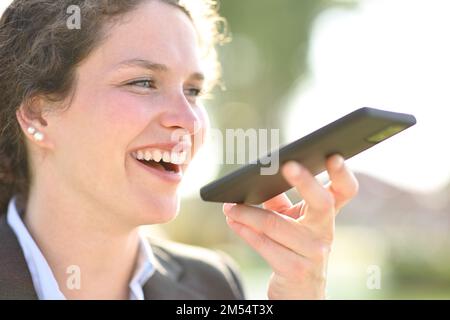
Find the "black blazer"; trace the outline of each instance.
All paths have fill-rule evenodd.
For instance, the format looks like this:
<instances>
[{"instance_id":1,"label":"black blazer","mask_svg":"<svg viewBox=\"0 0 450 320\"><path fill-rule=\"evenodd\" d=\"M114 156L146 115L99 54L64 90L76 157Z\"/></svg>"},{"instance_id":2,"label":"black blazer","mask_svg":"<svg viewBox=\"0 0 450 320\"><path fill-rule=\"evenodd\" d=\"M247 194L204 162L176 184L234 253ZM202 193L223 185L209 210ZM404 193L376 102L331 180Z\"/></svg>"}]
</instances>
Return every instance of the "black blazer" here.
<instances>
[{"instance_id":1,"label":"black blazer","mask_svg":"<svg viewBox=\"0 0 450 320\"><path fill-rule=\"evenodd\" d=\"M155 258L155 272L143 287L145 300L162 300L166 299L181 300L214 299L224 299L228 300L245 299L241 281L233 261L225 253L163 240L147 238L153 250ZM13 231L7 223L5 214L1 214L0 219L0 299L38 299L35 291L30 273L20 245Z\"/></svg>"}]
</instances>

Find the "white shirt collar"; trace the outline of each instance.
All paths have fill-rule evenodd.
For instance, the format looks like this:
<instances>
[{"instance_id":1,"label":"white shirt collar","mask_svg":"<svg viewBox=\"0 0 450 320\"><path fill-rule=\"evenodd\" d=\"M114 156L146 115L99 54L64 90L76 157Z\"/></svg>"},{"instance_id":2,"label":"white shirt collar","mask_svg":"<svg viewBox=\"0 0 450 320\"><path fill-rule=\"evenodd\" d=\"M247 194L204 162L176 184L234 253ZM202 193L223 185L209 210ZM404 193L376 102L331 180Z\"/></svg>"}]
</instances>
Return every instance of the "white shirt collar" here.
<instances>
[{"instance_id":1,"label":"white shirt collar","mask_svg":"<svg viewBox=\"0 0 450 320\"><path fill-rule=\"evenodd\" d=\"M16 197L13 197L8 204L7 221L16 236L24 254L38 298L42 300L65 300L66 298L60 290L52 271L45 258L24 224L16 207ZM139 254L134 275L129 283L130 293L130 300L144 300L143 286L155 272L153 252L150 245L147 240L140 236L140 243Z\"/></svg>"}]
</instances>

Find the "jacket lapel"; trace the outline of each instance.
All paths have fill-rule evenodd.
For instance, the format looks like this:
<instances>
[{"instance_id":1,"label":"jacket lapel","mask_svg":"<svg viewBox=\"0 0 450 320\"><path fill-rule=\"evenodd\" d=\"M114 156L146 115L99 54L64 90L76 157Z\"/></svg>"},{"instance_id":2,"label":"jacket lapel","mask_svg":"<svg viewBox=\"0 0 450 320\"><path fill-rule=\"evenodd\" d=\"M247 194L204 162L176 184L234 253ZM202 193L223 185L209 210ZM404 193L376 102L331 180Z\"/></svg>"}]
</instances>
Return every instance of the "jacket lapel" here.
<instances>
[{"instance_id":1,"label":"jacket lapel","mask_svg":"<svg viewBox=\"0 0 450 320\"><path fill-rule=\"evenodd\" d=\"M146 300L203 300L207 298L180 282L183 271L182 266L175 260L157 246L153 245L151 240L149 240L155 258L153 262L155 268L155 272L145 284L143 288L144 294Z\"/></svg>"},{"instance_id":2,"label":"jacket lapel","mask_svg":"<svg viewBox=\"0 0 450 320\"><path fill-rule=\"evenodd\" d=\"M29 272L26 261L18 241L12 230L7 223L5 214L1 214L0 217L0 300L5 299L15 299L34 300L38 298L34 288L30 272Z\"/></svg>"}]
</instances>

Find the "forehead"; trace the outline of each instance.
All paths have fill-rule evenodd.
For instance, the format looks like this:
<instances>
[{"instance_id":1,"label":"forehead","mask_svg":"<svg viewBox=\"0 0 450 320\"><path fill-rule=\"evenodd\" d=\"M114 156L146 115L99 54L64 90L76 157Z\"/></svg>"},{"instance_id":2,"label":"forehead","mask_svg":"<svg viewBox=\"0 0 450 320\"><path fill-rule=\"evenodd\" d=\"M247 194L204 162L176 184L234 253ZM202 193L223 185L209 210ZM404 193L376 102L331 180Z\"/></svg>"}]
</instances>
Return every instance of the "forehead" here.
<instances>
[{"instance_id":1,"label":"forehead","mask_svg":"<svg viewBox=\"0 0 450 320\"><path fill-rule=\"evenodd\" d=\"M175 7L159 1L150 1L144 3L121 19L119 23L109 25L105 27L106 38L95 52L97 62L107 71L117 66L120 62L138 58L153 61L166 65L172 70L189 73L196 72L202 69L199 50L197 33L191 21L183 11Z\"/></svg>"}]
</instances>

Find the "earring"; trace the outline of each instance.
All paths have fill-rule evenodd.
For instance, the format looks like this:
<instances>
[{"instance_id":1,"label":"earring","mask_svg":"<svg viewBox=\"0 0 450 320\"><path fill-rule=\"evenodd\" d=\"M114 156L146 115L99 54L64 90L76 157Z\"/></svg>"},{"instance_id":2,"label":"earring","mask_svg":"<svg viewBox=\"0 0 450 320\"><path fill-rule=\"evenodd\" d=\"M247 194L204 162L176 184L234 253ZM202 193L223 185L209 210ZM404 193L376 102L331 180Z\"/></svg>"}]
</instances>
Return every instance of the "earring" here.
<instances>
[{"instance_id":1,"label":"earring","mask_svg":"<svg viewBox=\"0 0 450 320\"><path fill-rule=\"evenodd\" d=\"M33 135L34 139L37 141L42 141L44 137L44 136L41 132L37 132L37 130L33 127L28 127L27 132L32 135Z\"/></svg>"},{"instance_id":2,"label":"earring","mask_svg":"<svg viewBox=\"0 0 450 320\"><path fill-rule=\"evenodd\" d=\"M36 132L34 135L34 139L39 142L43 140L44 136L41 132Z\"/></svg>"},{"instance_id":3,"label":"earring","mask_svg":"<svg viewBox=\"0 0 450 320\"><path fill-rule=\"evenodd\" d=\"M36 131L37 130L33 127L28 127L27 131L30 135L34 135L34 134Z\"/></svg>"}]
</instances>

